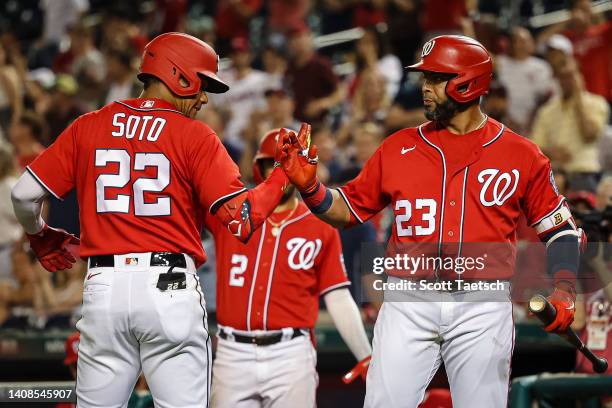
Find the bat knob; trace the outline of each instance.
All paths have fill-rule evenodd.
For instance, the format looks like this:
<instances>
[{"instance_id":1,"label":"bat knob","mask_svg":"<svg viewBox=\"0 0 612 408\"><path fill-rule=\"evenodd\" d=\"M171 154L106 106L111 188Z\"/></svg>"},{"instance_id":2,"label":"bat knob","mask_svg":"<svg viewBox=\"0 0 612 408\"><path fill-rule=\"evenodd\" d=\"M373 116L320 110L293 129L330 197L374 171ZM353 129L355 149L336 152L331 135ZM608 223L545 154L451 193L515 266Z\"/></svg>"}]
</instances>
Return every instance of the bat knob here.
<instances>
[{"instance_id":1,"label":"bat knob","mask_svg":"<svg viewBox=\"0 0 612 408\"><path fill-rule=\"evenodd\" d=\"M595 362L593 362L593 370L597 373L603 373L607 371L608 367L608 361L604 358L599 356Z\"/></svg>"}]
</instances>

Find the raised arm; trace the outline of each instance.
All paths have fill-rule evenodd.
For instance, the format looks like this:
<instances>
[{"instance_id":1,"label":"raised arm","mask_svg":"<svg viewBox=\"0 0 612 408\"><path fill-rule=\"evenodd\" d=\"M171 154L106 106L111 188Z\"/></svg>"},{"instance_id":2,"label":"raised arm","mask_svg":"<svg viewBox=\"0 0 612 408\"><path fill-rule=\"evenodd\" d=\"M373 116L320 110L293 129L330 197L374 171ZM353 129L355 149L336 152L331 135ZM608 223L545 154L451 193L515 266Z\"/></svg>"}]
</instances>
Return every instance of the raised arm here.
<instances>
[{"instance_id":1,"label":"raised arm","mask_svg":"<svg viewBox=\"0 0 612 408\"><path fill-rule=\"evenodd\" d=\"M289 180L294 184L312 213L325 222L337 228L345 227L355 223L356 219L352 215L347 204L337 190L328 189L323 183L319 181L316 175L318 159L316 145L310 145L310 125L303 126L298 135L288 135L282 146L283 154L280 158L281 165Z\"/></svg>"}]
</instances>

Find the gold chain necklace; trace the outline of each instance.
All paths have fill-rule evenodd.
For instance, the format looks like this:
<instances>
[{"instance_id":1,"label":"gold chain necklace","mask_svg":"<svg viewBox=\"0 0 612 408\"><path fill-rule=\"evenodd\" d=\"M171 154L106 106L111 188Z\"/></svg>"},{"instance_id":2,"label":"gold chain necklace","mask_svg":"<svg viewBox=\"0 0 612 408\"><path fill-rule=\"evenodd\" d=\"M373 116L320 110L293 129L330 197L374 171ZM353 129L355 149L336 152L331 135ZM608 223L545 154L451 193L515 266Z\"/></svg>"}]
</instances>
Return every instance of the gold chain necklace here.
<instances>
[{"instance_id":1,"label":"gold chain necklace","mask_svg":"<svg viewBox=\"0 0 612 408\"><path fill-rule=\"evenodd\" d=\"M288 215L288 216L284 218L284 219L277 223L273 222L269 216L266 220L272 225L271 232L272 236L276 237L279 233L280 232L280 228L284 222L291 218L297 209L298 205L297 204L297 198L293 198L295 206L294 207Z\"/></svg>"}]
</instances>

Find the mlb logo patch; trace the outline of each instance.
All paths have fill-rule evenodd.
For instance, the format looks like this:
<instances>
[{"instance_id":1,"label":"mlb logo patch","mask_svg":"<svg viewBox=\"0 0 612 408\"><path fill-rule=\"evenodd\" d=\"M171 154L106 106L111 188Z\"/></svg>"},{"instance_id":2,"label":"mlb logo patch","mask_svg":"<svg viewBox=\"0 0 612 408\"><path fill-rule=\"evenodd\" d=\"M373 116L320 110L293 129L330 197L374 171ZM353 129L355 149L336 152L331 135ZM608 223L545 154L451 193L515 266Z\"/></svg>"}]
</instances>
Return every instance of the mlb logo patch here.
<instances>
[{"instance_id":1,"label":"mlb logo patch","mask_svg":"<svg viewBox=\"0 0 612 408\"><path fill-rule=\"evenodd\" d=\"M152 108L154 105L154 101L150 100L147 100L143 102L140 107L143 108Z\"/></svg>"},{"instance_id":2,"label":"mlb logo patch","mask_svg":"<svg viewBox=\"0 0 612 408\"><path fill-rule=\"evenodd\" d=\"M125 258L125 265L128 266L133 266L138 265L138 258Z\"/></svg>"}]
</instances>

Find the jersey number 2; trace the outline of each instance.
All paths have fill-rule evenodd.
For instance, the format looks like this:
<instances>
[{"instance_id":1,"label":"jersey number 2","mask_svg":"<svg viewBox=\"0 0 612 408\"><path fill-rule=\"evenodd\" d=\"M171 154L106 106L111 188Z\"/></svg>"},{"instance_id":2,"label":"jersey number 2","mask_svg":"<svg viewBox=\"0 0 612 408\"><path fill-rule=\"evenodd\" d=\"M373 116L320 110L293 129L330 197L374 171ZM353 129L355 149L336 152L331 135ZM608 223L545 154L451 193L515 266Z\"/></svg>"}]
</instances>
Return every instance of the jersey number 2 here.
<instances>
[{"instance_id":1,"label":"jersey number 2","mask_svg":"<svg viewBox=\"0 0 612 408\"><path fill-rule=\"evenodd\" d=\"M157 178L142 177L135 180L132 187L134 200L134 215L139 216L160 216L171 215L170 197L165 196L158 196L155 202L146 203L144 193L149 192L162 192L170 183L170 161L161 153L136 153L134 157L134 170L141 171L148 167L157 167ZM100 174L96 181L96 200L98 213L129 213L131 196L120 194L115 199L106 199L106 188L124 188L130 180L131 166L131 155L125 150L101 149L96 150L95 161L95 167L106 167L110 163L118 163L118 171L113 174Z\"/></svg>"},{"instance_id":2,"label":"jersey number 2","mask_svg":"<svg viewBox=\"0 0 612 408\"><path fill-rule=\"evenodd\" d=\"M248 262L247 256L239 254L233 254L231 260L232 266L230 270L229 283L230 286L243 287L245 279L243 275L246 270Z\"/></svg>"}]
</instances>

